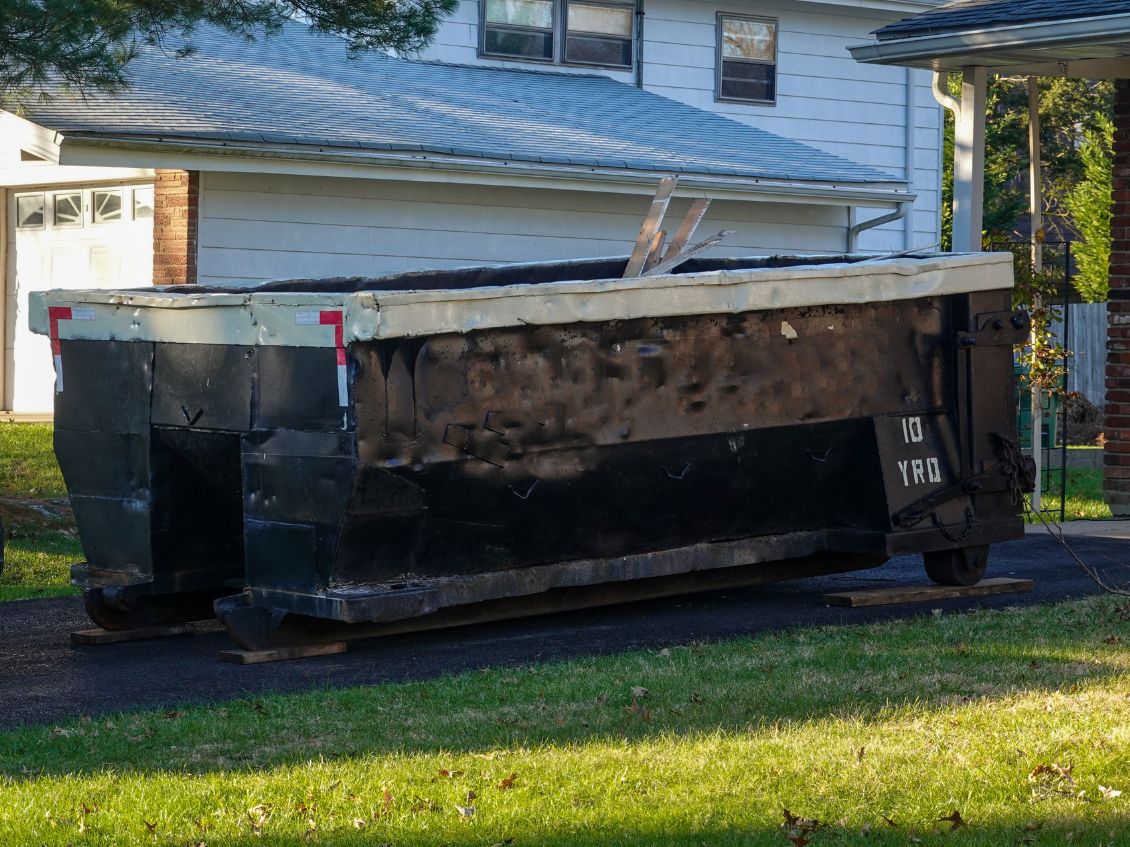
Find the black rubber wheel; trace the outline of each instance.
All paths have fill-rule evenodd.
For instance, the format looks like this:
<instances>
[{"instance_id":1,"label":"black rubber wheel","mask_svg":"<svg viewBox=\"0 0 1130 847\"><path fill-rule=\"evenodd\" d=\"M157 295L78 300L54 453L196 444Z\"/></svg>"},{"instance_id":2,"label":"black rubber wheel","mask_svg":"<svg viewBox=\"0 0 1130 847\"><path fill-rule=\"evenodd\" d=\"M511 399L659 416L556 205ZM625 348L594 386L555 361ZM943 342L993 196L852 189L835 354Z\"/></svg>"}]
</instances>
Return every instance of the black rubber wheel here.
<instances>
[{"instance_id":1,"label":"black rubber wheel","mask_svg":"<svg viewBox=\"0 0 1130 847\"><path fill-rule=\"evenodd\" d=\"M130 598L128 602L115 598L112 589L109 595L103 593L108 589L86 589L83 594L83 603L88 616L101 627L108 630L126 630L203 620L214 617L212 605L219 591L196 591L165 595L146 595Z\"/></svg>"},{"instance_id":2,"label":"black rubber wheel","mask_svg":"<svg viewBox=\"0 0 1130 847\"><path fill-rule=\"evenodd\" d=\"M926 572L931 580L941 585L964 586L974 585L982 579L987 568L989 547L985 545L981 546L927 552L923 554Z\"/></svg>"}]
</instances>

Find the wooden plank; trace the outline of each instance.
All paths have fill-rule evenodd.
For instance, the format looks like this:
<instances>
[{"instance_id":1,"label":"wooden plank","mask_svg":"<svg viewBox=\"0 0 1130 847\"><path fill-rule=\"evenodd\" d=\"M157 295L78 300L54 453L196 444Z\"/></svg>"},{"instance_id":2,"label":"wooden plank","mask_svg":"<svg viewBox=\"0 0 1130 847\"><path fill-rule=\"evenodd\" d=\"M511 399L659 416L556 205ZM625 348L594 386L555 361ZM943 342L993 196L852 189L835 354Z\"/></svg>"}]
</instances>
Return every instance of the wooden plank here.
<instances>
[{"instance_id":1,"label":"wooden plank","mask_svg":"<svg viewBox=\"0 0 1130 847\"><path fill-rule=\"evenodd\" d=\"M182 623L178 624L145 627L123 630L107 630L100 628L96 628L70 632L70 643L88 645L102 645L193 634L195 630L193 623Z\"/></svg>"},{"instance_id":2,"label":"wooden plank","mask_svg":"<svg viewBox=\"0 0 1130 847\"><path fill-rule=\"evenodd\" d=\"M254 651L236 649L219 651L218 658L222 661L245 665L288 660L338 654L347 652L347 643L343 641L334 642Z\"/></svg>"},{"instance_id":3,"label":"wooden plank","mask_svg":"<svg viewBox=\"0 0 1130 847\"><path fill-rule=\"evenodd\" d=\"M973 586L948 586L936 585L902 586L890 588L824 594L824 601L830 605L856 607L902 603L931 601L957 598L986 596L996 594L1031 590L1034 584L1032 580L1016 578L1003 577L983 580Z\"/></svg>"},{"instance_id":4,"label":"wooden plank","mask_svg":"<svg viewBox=\"0 0 1130 847\"><path fill-rule=\"evenodd\" d=\"M653 238L644 265L644 272L658 264L661 259L663 247L667 234L666 230L659 230Z\"/></svg>"},{"instance_id":5,"label":"wooden plank","mask_svg":"<svg viewBox=\"0 0 1130 847\"><path fill-rule=\"evenodd\" d=\"M693 202L663 257L664 260L673 259L683 251L693 236L699 224L705 215L711 203L710 199L701 198Z\"/></svg>"},{"instance_id":6,"label":"wooden plank","mask_svg":"<svg viewBox=\"0 0 1130 847\"><path fill-rule=\"evenodd\" d=\"M725 230L698 243L671 259L665 259L658 264L641 275L646 276L653 276L663 274L698 254L718 244L735 234L736 230Z\"/></svg>"},{"instance_id":7,"label":"wooden plank","mask_svg":"<svg viewBox=\"0 0 1130 847\"><path fill-rule=\"evenodd\" d=\"M676 175L661 179L650 208L638 235L636 243L623 274L623 278L637 278L642 272L656 233L659 229L678 180Z\"/></svg>"}]
</instances>

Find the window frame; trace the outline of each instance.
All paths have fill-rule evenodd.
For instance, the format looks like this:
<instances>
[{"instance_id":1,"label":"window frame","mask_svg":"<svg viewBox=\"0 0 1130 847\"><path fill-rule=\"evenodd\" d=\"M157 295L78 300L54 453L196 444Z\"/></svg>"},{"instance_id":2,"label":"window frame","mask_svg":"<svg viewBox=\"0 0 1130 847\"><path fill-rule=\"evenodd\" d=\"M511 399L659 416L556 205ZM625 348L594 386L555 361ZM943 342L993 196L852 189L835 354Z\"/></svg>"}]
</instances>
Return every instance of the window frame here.
<instances>
[{"instance_id":1,"label":"window frame","mask_svg":"<svg viewBox=\"0 0 1130 847\"><path fill-rule=\"evenodd\" d=\"M565 61L568 36L568 8L570 0L552 0L552 57L540 58L490 52L486 49L487 21L487 0L479 0L478 57L488 59L519 62L528 62L549 66L588 68L597 68L629 73L634 71L638 62L637 49L639 9L637 0L575 0L581 4L627 9L631 16L631 30L627 38L630 54L630 62L626 65L571 61ZM513 27L503 24L488 24L491 26L517 30L542 31L534 28ZM618 38L613 35L590 33L593 37Z\"/></svg>"},{"instance_id":2,"label":"window frame","mask_svg":"<svg viewBox=\"0 0 1130 847\"><path fill-rule=\"evenodd\" d=\"M722 102L766 106L776 106L778 99L779 56L780 25L779 19L764 16L748 15L718 11L716 17L715 102ZM729 60L747 64L765 65L773 68L773 99L758 99L730 96L722 94L723 63L727 59L723 56L724 34L724 23L726 19L749 21L772 25L774 32L774 53L772 62L746 59L728 59Z\"/></svg>"},{"instance_id":3,"label":"window frame","mask_svg":"<svg viewBox=\"0 0 1130 847\"><path fill-rule=\"evenodd\" d=\"M50 219L50 214L47 201L47 191L24 191L22 192L13 192L13 204L14 230L19 231L33 231L46 230ZM42 221L37 225L21 225L19 214L19 200L24 197L36 197L40 197Z\"/></svg>"},{"instance_id":4,"label":"window frame","mask_svg":"<svg viewBox=\"0 0 1130 847\"><path fill-rule=\"evenodd\" d=\"M83 188L58 190L50 192L51 202L51 229L57 229L64 228L68 229L75 228L81 228L86 226L86 218L84 205L85 199L85 193ZM58 220L59 210L58 201L61 196L78 196L78 214L74 221L63 223Z\"/></svg>"}]
</instances>

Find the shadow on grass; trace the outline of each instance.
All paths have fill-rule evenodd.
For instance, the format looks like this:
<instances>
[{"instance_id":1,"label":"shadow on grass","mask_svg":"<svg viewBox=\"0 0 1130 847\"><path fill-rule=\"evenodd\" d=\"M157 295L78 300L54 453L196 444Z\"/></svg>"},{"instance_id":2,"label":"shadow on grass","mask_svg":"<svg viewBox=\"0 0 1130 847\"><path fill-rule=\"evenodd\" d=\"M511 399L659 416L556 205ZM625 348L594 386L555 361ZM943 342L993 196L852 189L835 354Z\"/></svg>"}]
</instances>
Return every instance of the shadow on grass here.
<instances>
[{"instance_id":1,"label":"shadow on grass","mask_svg":"<svg viewBox=\"0 0 1130 847\"><path fill-rule=\"evenodd\" d=\"M325 759L380 755L462 754L547 744L562 745L723 732L742 733L827 719L863 724L886 721L901 711L924 715L937 710L972 706L1022 693L1052 695L1084 690L1129 674L1130 661L1116 632L1126 632L1126 609L1103 597L1083 601L871 625L829 627L540 665L499 666L431 680L260 697L166 711L84 718L61 727L29 727L0 734L0 773L16 780L43 775L98 772L103 770L220 772L270 768L305 762L314 754ZM380 662L379 648L365 654Z\"/></svg>"}]
</instances>

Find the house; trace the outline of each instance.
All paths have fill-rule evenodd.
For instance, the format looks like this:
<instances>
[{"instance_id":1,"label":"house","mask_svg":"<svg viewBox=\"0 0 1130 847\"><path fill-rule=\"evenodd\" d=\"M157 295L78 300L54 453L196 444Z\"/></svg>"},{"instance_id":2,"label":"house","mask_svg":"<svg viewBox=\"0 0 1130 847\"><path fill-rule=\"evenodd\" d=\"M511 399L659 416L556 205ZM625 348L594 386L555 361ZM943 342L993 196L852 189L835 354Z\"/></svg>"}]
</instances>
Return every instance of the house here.
<instances>
[{"instance_id":1,"label":"house","mask_svg":"<svg viewBox=\"0 0 1130 847\"><path fill-rule=\"evenodd\" d=\"M879 26L933 4L927 0L789 0L750 4L649 0L646 7L601 0L466 0L420 57L367 56L348 61L340 42L291 26L276 38L251 43L208 28L192 35L193 54L176 59L172 48L145 51L131 67L133 86L122 94L79 97L60 89L18 114L0 113L0 169L4 355L0 407L15 412L47 412L52 406L51 358L45 341L26 330L26 295L30 290L182 283L239 284L277 277L378 274L411 269L628 253L659 177L678 173L681 185L670 215L679 217L696 196L714 201L701 232L738 231L714 255L899 250L935 244L939 233L941 121L925 72L857 65L845 50Z\"/></svg>"}]
</instances>

